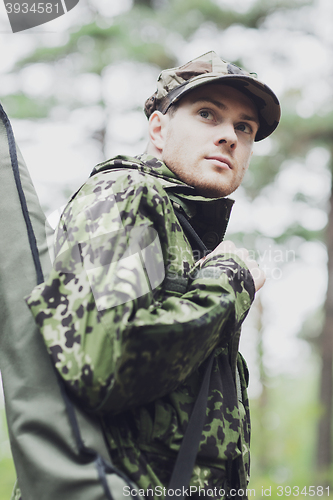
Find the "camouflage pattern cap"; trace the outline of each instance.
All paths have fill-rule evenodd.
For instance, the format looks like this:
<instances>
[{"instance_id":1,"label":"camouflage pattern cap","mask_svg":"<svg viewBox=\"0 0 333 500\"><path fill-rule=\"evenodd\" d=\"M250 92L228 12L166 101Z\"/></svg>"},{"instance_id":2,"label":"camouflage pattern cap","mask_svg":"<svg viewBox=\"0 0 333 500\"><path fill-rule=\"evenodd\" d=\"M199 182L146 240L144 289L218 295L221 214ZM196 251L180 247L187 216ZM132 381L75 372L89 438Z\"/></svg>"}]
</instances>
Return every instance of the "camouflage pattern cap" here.
<instances>
[{"instance_id":1,"label":"camouflage pattern cap","mask_svg":"<svg viewBox=\"0 0 333 500\"><path fill-rule=\"evenodd\" d=\"M232 86L245 94L253 101L257 108L260 124L259 129L256 135L255 141L259 141L270 135L278 125L281 113L280 106L278 99L271 89L266 85L257 79L257 75L253 73L249 73L231 63L222 60L215 52L211 51L193 60L182 66L162 71L158 77L157 86L157 91L145 101L145 114L149 118L154 111L158 110L165 114L173 103L177 102L181 98L190 91L202 85L210 83L219 82Z\"/></svg>"}]
</instances>

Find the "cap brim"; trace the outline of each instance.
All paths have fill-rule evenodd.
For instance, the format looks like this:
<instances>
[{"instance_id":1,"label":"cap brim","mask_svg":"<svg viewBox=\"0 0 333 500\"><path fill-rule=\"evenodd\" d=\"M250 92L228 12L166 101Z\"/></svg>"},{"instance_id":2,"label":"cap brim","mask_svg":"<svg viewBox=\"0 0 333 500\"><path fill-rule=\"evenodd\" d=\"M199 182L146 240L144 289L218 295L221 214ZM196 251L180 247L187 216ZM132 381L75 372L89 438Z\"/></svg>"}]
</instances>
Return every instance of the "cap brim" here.
<instances>
[{"instance_id":1,"label":"cap brim","mask_svg":"<svg viewBox=\"0 0 333 500\"><path fill-rule=\"evenodd\" d=\"M250 76L234 74L226 75L208 73L196 76L192 80L187 81L170 91L161 103L158 109L165 114L171 105L179 100L186 94L196 88L211 83L222 83L233 87L242 92L253 101L258 111L259 123L259 128L254 141L259 141L270 135L276 128L279 122L281 114L280 105L278 99L272 90L266 85Z\"/></svg>"}]
</instances>

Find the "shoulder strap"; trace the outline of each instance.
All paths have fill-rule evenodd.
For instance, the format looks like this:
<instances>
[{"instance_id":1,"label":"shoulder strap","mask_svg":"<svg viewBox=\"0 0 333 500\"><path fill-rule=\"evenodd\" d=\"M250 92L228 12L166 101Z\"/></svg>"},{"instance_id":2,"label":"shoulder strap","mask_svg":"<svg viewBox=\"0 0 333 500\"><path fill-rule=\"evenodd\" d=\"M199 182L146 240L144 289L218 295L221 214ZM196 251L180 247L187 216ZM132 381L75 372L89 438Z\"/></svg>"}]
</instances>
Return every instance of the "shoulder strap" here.
<instances>
[{"instance_id":1,"label":"shoulder strap","mask_svg":"<svg viewBox=\"0 0 333 500\"><path fill-rule=\"evenodd\" d=\"M182 493L177 499L183 500L184 493L190 482L196 458L198 452L203 428L205 421L207 404L209 392L209 386L214 358L214 349L205 362L204 375L198 395L179 451L177 457L168 487L169 492L179 489ZM230 364L225 354L220 360L223 378L226 383L224 386L224 397L226 401L226 405L231 407L237 404L237 396L230 365ZM174 207L175 213L183 229L191 244L192 248L199 249L203 256L209 251L187 219L179 210ZM232 463L227 463L227 470L229 484L232 480L231 475L233 471ZM168 493L165 500L171 500L174 496Z\"/></svg>"},{"instance_id":2,"label":"shoulder strap","mask_svg":"<svg viewBox=\"0 0 333 500\"><path fill-rule=\"evenodd\" d=\"M183 489L188 487L190 481L198 451L203 428L204 427L210 380L214 357L214 350L205 361L204 377L192 412L185 433L174 467L169 484L168 489L174 491L179 488L183 493ZM178 210L174 208L175 213L182 227L192 246L199 249L202 252L209 251L184 215ZM173 498L168 494L166 500ZM176 498L183 499L184 495Z\"/></svg>"},{"instance_id":3,"label":"shoulder strap","mask_svg":"<svg viewBox=\"0 0 333 500\"><path fill-rule=\"evenodd\" d=\"M208 249L188 220L184 214L173 205L174 211L190 243L192 248L200 251L201 257L205 256L209 251Z\"/></svg>"},{"instance_id":4,"label":"shoulder strap","mask_svg":"<svg viewBox=\"0 0 333 500\"><path fill-rule=\"evenodd\" d=\"M174 491L179 488L182 492L182 495L176 498L184 499L183 490L187 488L190 481L199 447L201 436L205 421L210 379L214 357L214 350L205 362L205 366L204 377L187 427L185 433L174 467L168 487L168 490ZM166 500L174 497L168 494Z\"/></svg>"}]
</instances>

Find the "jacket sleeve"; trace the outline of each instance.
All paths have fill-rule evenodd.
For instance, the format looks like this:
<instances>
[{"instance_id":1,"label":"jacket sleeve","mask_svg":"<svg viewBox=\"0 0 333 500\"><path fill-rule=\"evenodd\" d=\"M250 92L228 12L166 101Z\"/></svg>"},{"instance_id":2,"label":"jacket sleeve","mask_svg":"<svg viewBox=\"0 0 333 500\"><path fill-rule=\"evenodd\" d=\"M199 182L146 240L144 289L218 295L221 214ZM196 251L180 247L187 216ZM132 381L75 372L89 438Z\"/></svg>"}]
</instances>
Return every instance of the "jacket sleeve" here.
<instances>
[{"instance_id":1,"label":"jacket sleeve","mask_svg":"<svg viewBox=\"0 0 333 500\"><path fill-rule=\"evenodd\" d=\"M216 346L227 345L237 327L243 320L251 304L254 294L253 281L242 260L234 255L222 255L208 258L200 269L191 262L189 247L175 216L169 199L159 182L136 171L127 175L122 174L115 179L107 173L94 176L71 202L65 211L58 229L56 257L52 271L47 281L34 289L27 301L42 334L53 363L68 387L89 411L116 413L149 402L172 391L198 367ZM192 266L186 288L181 292L165 290L165 282L176 282L182 272L184 254ZM170 248L178 248L178 261L170 257Z\"/></svg>"}]
</instances>

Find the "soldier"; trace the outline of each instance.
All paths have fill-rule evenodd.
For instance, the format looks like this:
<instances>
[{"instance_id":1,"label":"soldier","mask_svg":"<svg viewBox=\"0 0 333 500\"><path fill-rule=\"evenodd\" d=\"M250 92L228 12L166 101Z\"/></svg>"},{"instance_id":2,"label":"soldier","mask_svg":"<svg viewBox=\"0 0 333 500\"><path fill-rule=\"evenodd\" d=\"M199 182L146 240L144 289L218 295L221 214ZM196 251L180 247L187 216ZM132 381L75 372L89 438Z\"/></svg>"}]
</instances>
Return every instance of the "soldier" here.
<instances>
[{"instance_id":1,"label":"soldier","mask_svg":"<svg viewBox=\"0 0 333 500\"><path fill-rule=\"evenodd\" d=\"M269 136L278 125L280 114L279 102L273 92L254 75L220 59L213 51L181 67L162 71L158 79L157 92L146 101L145 112L149 120L149 143L146 153L133 158L121 155L96 166L89 179L69 202L61 218L56 237L56 259L48 280L34 289L27 302L40 329L53 362L70 392L86 410L101 415L112 460L115 466L135 483L142 494L156 498L168 496L171 475L205 374L208 370L208 395L203 404L203 426L196 429L198 445L193 458L195 463L189 482L177 496L181 495L245 498L249 474L250 423L247 393L248 371L244 360L238 351L240 329L258 289L264 284L265 276L246 249L238 249L231 241L222 242L233 202L226 197L239 186L248 167L254 142ZM211 372L207 367L207 359L211 360Z\"/></svg>"}]
</instances>

